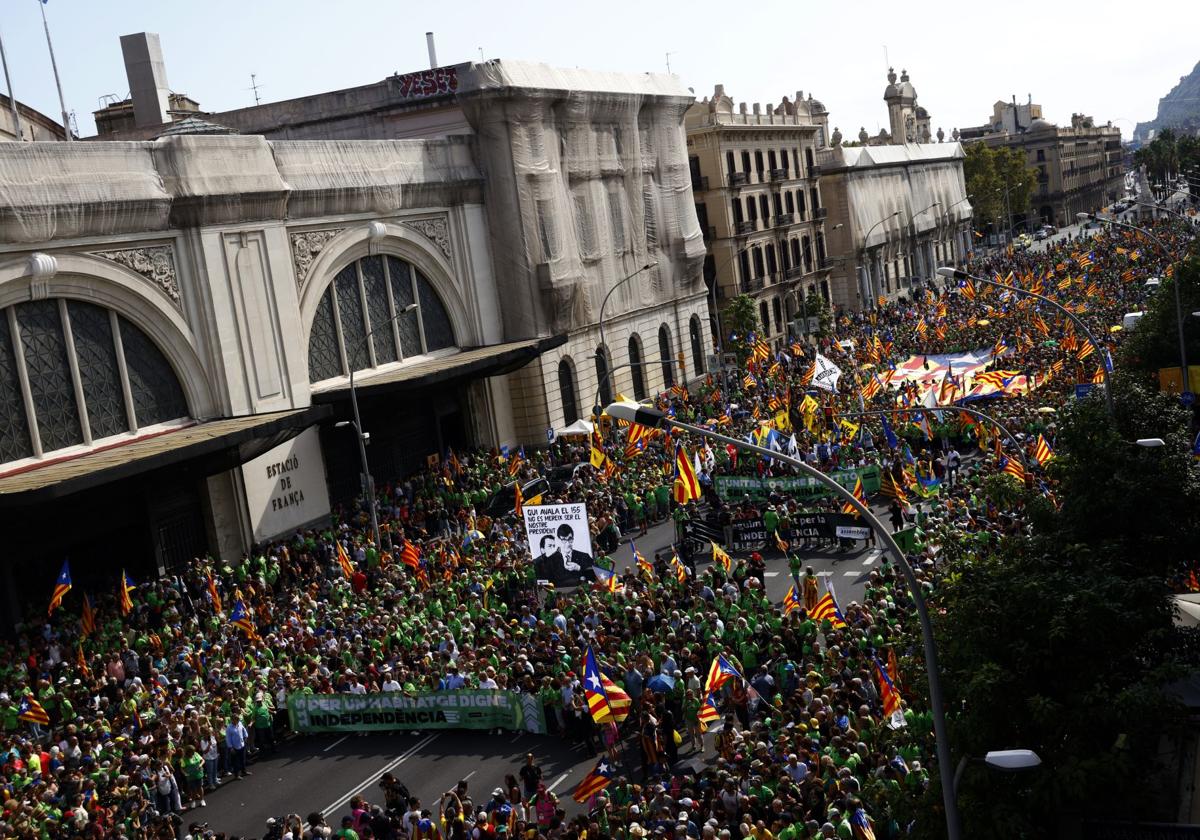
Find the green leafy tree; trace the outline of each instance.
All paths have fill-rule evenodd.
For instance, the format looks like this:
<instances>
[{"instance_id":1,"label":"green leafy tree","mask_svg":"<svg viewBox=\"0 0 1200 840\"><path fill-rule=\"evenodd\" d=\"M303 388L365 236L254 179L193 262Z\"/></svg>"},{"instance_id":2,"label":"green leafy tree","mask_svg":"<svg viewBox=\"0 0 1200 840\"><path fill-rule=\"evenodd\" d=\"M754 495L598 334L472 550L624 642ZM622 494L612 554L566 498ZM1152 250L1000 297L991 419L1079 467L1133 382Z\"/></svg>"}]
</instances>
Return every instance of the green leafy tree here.
<instances>
[{"instance_id":1,"label":"green leafy tree","mask_svg":"<svg viewBox=\"0 0 1200 840\"><path fill-rule=\"evenodd\" d=\"M807 313L807 317L817 317L817 327L815 335L820 336L829 335L832 329L833 319L830 308L824 297L815 291L810 289L804 300L804 308L801 313Z\"/></svg>"},{"instance_id":2,"label":"green leafy tree","mask_svg":"<svg viewBox=\"0 0 1200 840\"><path fill-rule=\"evenodd\" d=\"M762 329L757 304L750 295L739 295L733 298L721 313L721 325L726 334L726 347L737 353L739 364L744 364L749 354L748 338L750 334L760 333Z\"/></svg>"},{"instance_id":3,"label":"green leafy tree","mask_svg":"<svg viewBox=\"0 0 1200 840\"><path fill-rule=\"evenodd\" d=\"M1021 150L1004 147L992 148L980 141L965 146L964 171L967 192L970 196L978 225L991 224L995 232L1002 232L1008 229L1008 213L1011 208L1015 225L1027 211L1036 184L1037 172L1027 165L1025 155Z\"/></svg>"},{"instance_id":4,"label":"green leafy tree","mask_svg":"<svg viewBox=\"0 0 1200 840\"><path fill-rule=\"evenodd\" d=\"M1161 368L1178 367L1180 363L1177 314L1174 285L1178 283L1189 366L1200 364L1200 320L1189 314L1200 310L1200 261L1194 255L1177 265L1172 277L1163 277L1160 289L1151 297L1142 317L1122 345L1118 369L1142 369L1151 377Z\"/></svg>"}]
</instances>

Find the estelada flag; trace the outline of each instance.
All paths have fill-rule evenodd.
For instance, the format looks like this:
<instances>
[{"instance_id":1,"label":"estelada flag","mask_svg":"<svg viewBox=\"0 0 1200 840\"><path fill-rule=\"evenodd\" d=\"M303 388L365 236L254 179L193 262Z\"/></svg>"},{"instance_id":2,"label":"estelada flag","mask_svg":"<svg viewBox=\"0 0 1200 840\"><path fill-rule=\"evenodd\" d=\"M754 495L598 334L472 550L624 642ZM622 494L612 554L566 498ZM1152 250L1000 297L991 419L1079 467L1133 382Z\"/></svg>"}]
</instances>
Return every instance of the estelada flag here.
<instances>
[{"instance_id":1,"label":"estelada flag","mask_svg":"<svg viewBox=\"0 0 1200 840\"><path fill-rule=\"evenodd\" d=\"M797 594L795 585L793 584L786 593L782 603L782 609L785 616L803 605Z\"/></svg>"},{"instance_id":2,"label":"estelada flag","mask_svg":"<svg viewBox=\"0 0 1200 840\"><path fill-rule=\"evenodd\" d=\"M68 560L65 559L59 574L56 579L55 584L49 604L48 611L48 615L52 614L56 608L60 606L64 597L72 589L72 584Z\"/></svg>"},{"instance_id":3,"label":"estelada flag","mask_svg":"<svg viewBox=\"0 0 1200 840\"><path fill-rule=\"evenodd\" d=\"M585 652L583 669L584 673L583 687L585 700L593 720L598 723L605 722L611 717L612 711L602 679L602 675L592 650L590 646Z\"/></svg>"},{"instance_id":4,"label":"estelada flag","mask_svg":"<svg viewBox=\"0 0 1200 840\"><path fill-rule=\"evenodd\" d=\"M701 732L705 732L711 723L720 719L720 713L717 707L715 695L710 693L706 697L699 710L698 715L698 721Z\"/></svg>"},{"instance_id":5,"label":"estelada flag","mask_svg":"<svg viewBox=\"0 0 1200 840\"><path fill-rule=\"evenodd\" d=\"M250 616L242 600L235 601L234 607L229 619L229 623L241 630L251 639L257 639L257 633L251 620Z\"/></svg>"},{"instance_id":6,"label":"estelada flag","mask_svg":"<svg viewBox=\"0 0 1200 840\"><path fill-rule=\"evenodd\" d=\"M603 790L610 784L615 773L615 767L604 756L595 767L580 783L572 794L572 798L577 802L582 803Z\"/></svg>"},{"instance_id":7,"label":"estelada flag","mask_svg":"<svg viewBox=\"0 0 1200 840\"><path fill-rule=\"evenodd\" d=\"M884 716L890 718L902 708L899 693L887 671L876 656L874 662Z\"/></svg>"},{"instance_id":8,"label":"estelada flag","mask_svg":"<svg viewBox=\"0 0 1200 840\"><path fill-rule=\"evenodd\" d=\"M48 725L50 721L49 715L33 695L27 695L20 701L18 718L22 721L44 725Z\"/></svg>"},{"instance_id":9,"label":"estelada flag","mask_svg":"<svg viewBox=\"0 0 1200 840\"><path fill-rule=\"evenodd\" d=\"M743 679L741 673L722 654L718 654L713 661L706 679L705 692L709 694L719 689L731 679Z\"/></svg>"}]
</instances>

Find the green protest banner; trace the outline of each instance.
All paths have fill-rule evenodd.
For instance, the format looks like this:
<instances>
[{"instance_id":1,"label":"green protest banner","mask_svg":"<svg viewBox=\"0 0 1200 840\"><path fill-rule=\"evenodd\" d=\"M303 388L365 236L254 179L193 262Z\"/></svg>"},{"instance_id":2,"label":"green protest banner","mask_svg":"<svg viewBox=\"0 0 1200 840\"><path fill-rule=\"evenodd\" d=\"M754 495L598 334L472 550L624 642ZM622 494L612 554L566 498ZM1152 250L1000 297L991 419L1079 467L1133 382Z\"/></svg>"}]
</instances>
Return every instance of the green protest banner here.
<instances>
[{"instance_id":1,"label":"green protest banner","mask_svg":"<svg viewBox=\"0 0 1200 840\"><path fill-rule=\"evenodd\" d=\"M541 704L536 698L506 691L490 690L457 690L441 692L354 694L291 694L287 702L290 722L294 731L309 733L320 732L381 731L399 729L508 729L542 733L546 731Z\"/></svg>"},{"instance_id":2,"label":"green protest banner","mask_svg":"<svg viewBox=\"0 0 1200 840\"><path fill-rule=\"evenodd\" d=\"M773 489L785 497L804 500L824 497L830 495L830 491L816 479L806 476L787 476L764 478L749 476L715 476L714 481L715 489L722 499L728 501L738 501L747 494L755 501L765 500ZM861 477L865 494L871 495L879 491L881 476L878 466L872 465L864 468L834 471L829 475L847 489L852 490L857 478Z\"/></svg>"}]
</instances>

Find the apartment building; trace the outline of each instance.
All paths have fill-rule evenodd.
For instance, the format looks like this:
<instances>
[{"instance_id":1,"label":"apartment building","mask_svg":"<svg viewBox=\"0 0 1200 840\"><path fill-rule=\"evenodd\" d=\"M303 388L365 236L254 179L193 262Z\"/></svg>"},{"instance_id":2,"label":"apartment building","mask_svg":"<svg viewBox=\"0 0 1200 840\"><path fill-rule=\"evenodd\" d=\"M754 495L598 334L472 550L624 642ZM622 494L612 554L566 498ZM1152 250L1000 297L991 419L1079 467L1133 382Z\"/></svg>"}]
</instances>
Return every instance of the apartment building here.
<instances>
[{"instance_id":1,"label":"apartment building","mask_svg":"<svg viewBox=\"0 0 1200 840\"><path fill-rule=\"evenodd\" d=\"M741 294L751 295L757 302L766 339L780 345L792 327L793 333L804 328L794 319L805 309L802 296L819 295L831 301L824 224L826 212L821 196L816 152L827 143L828 114L821 102L798 91L793 101L785 96L777 106L734 102L718 84L712 96L694 104L685 115L688 154L696 211L707 248L704 273L714 312L724 307L729 299Z\"/></svg>"}]
</instances>

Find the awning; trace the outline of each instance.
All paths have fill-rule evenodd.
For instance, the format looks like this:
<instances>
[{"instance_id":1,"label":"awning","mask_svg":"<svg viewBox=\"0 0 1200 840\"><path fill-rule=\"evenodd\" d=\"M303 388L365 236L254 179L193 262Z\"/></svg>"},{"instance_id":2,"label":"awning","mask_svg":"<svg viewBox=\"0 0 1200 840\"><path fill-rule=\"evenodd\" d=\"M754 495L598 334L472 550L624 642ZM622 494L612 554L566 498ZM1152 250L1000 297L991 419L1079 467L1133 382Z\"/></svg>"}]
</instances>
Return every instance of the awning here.
<instances>
[{"instance_id":1,"label":"awning","mask_svg":"<svg viewBox=\"0 0 1200 840\"><path fill-rule=\"evenodd\" d=\"M329 406L311 406L301 409L211 420L26 469L0 478L0 507L34 504L55 499L161 468L205 458L205 472L211 475L244 463L293 437L333 413Z\"/></svg>"},{"instance_id":2,"label":"awning","mask_svg":"<svg viewBox=\"0 0 1200 840\"><path fill-rule=\"evenodd\" d=\"M555 336L517 341L462 350L451 354L393 367L387 370L364 373L355 377L355 389L362 394L416 389L463 379L475 379L505 374L517 370L544 352L566 343L566 335ZM314 388L312 398L314 402L331 402L344 398L349 390L349 380L345 378Z\"/></svg>"}]
</instances>

